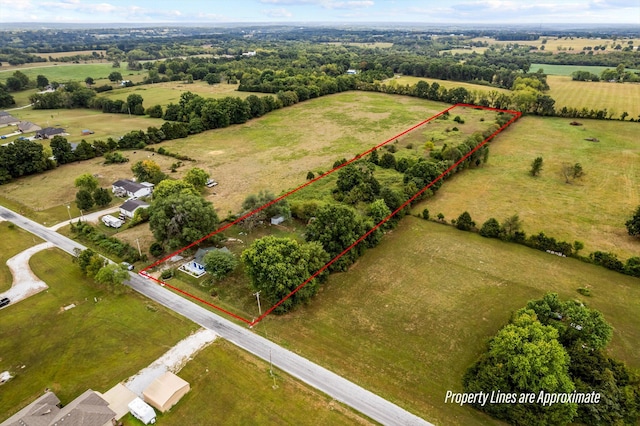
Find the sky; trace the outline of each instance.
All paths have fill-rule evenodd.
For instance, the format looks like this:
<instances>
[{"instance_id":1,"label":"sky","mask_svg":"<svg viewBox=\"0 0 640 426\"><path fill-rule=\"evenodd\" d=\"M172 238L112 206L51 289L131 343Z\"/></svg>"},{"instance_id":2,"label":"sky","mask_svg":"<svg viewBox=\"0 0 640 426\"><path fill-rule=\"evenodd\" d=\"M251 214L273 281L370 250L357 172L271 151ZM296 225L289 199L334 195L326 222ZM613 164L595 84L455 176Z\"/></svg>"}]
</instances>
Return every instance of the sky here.
<instances>
[{"instance_id":1,"label":"sky","mask_svg":"<svg viewBox=\"0 0 640 426\"><path fill-rule=\"evenodd\" d=\"M403 0L158 0L0 0L0 22L113 23L174 23L178 24L199 23L284 23L325 22L344 23L373 22L380 23L403 22L431 24L447 23L462 24L530 24L541 25L558 23L581 24L612 24L619 23L640 25L640 0Z\"/></svg>"}]
</instances>

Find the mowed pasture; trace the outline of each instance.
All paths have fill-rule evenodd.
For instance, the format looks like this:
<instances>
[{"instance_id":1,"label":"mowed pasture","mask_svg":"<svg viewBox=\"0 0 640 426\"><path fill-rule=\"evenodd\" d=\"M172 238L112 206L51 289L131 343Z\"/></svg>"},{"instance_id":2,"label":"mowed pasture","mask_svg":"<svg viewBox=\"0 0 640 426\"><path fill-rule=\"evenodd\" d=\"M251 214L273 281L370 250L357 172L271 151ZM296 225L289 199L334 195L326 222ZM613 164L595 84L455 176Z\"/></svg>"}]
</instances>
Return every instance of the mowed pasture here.
<instances>
[{"instance_id":1,"label":"mowed pasture","mask_svg":"<svg viewBox=\"0 0 640 426\"><path fill-rule=\"evenodd\" d=\"M436 79L420 77L406 76L395 76L394 78L385 80L385 84L396 84L401 86L406 85L412 86L416 84L420 81L424 81L431 85L434 83L438 83L441 87L445 87L446 89L450 89L458 87L462 87L470 91L480 91L484 92L495 91L499 93L510 93L510 90L490 86L454 81Z\"/></svg>"},{"instance_id":2,"label":"mowed pasture","mask_svg":"<svg viewBox=\"0 0 640 426\"><path fill-rule=\"evenodd\" d=\"M562 51L578 53L582 51L584 47L607 46L605 51L600 50L594 51L594 54L604 54L616 51L612 48L619 44L624 48L628 46L628 41L632 41L633 46L638 46L640 40L636 38L619 38L615 40L608 38L595 38L573 37L541 37L536 40L496 40L490 37L478 37L471 40L474 41L483 41L489 43L489 45L499 45L514 44L536 46L539 50L543 45L546 52L557 52ZM543 44L544 39L548 41ZM567 50L570 48L574 50Z\"/></svg>"},{"instance_id":3,"label":"mowed pasture","mask_svg":"<svg viewBox=\"0 0 640 426\"><path fill-rule=\"evenodd\" d=\"M167 413L158 415L158 423L165 425L205 424L228 425L259 424L264 425L281 425L285 424L306 425L357 425L372 424L368 420L360 416L331 398L303 384L275 368L270 371L269 363L258 359L228 342L218 338L214 343L197 354L178 375L190 383L191 391L182 398L180 402ZM142 425L130 415L123 419L125 425Z\"/></svg>"},{"instance_id":4,"label":"mowed pasture","mask_svg":"<svg viewBox=\"0 0 640 426\"><path fill-rule=\"evenodd\" d=\"M638 119L640 115L640 83L618 83L573 81L569 76L548 76L547 79L550 89L547 93L556 101L555 106L556 110L560 110L564 106L582 109L583 108L600 110L606 108L608 112L612 112L614 118L619 118L623 112L628 112L630 118Z\"/></svg>"},{"instance_id":5,"label":"mowed pasture","mask_svg":"<svg viewBox=\"0 0 640 426\"><path fill-rule=\"evenodd\" d=\"M87 77L91 77L95 80L105 79L105 83L109 83L107 78L111 72L116 71L121 73L124 79L134 80L132 77L146 75L148 71L132 71L125 68L113 68L112 63L83 63L79 64L67 63L56 63L52 64L47 62L42 65L26 67L13 67L9 69L0 68L0 82L5 82L14 72L18 70L24 73L30 80L35 81L38 75L44 75L51 82L55 81L57 82L78 81L83 82Z\"/></svg>"},{"instance_id":6,"label":"mowed pasture","mask_svg":"<svg viewBox=\"0 0 640 426\"><path fill-rule=\"evenodd\" d=\"M458 425L499 424L488 417L468 407L444 403L446 390L462 391L462 376L485 349L487 341L509 320L511 313L548 292L557 292L564 299L580 298L576 288L588 286L594 295L584 301L590 306L601 311L614 330L608 353L635 368L640 367L637 343L640 339L640 280L569 258L561 258L522 246L484 238L476 234L459 231L452 227L407 216L396 230L386 234L379 246L366 252L348 272L332 275L311 303L285 316L270 316L254 327L257 332L392 401L435 424Z\"/></svg>"},{"instance_id":7,"label":"mowed pasture","mask_svg":"<svg viewBox=\"0 0 640 426\"><path fill-rule=\"evenodd\" d=\"M531 64L529 71L534 73L538 71L539 69L543 69L544 73L548 75L565 76L571 76L573 72L578 71L587 71L591 73L595 74L599 76L604 70L609 69L615 69L615 67L597 66L568 65L545 64Z\"/></svg>"},{"instance_id":8,"label":"mowed pasture","mask_svg":"<svg viewBox=\"0 0 640 426\"><path fill-rule=\"evenodd\" d=\"M103 392L147 366L179 341L197 329L196 325L133 292L117 296L100 289L83 275L70 256L56 249L51 249L35 254L29 263L35 274L49 285L49 289L2 310L2 326L0 330L0 371L9 371L15 377L3 385L0 401L0 420L4 420L42 394L45 387L53 390L65 405L89 388ZM8 239L2 238L0 244L2 251L10 249ZM72 304L77 306L65 311L64 307Z\"/></svg>"},{"instance_id":9,"label":"mowed pasture","mask_svg":"<svg viewBox=\"0 0 640 426\"><path fill-rule=\"evenodd\" d=\"M637 127L635 123L613 121L579 120L583 126L570 126L571 119L530 117L523 117L491 143L489 162L481 168L468 170L446 182L434 197L419 204L415 212L428 208L432 216L442 212L447 220L457 218L463 211L468 211L479 227L491 216L501 221L516 213L524 221L524 229L527 234L542 233L572 243L576 240L585 243L584 254L597 250L614 252L623 258L639 255L640 245L637 240L629 236L624 225L640 202L640 147L637 143ZM567 185L561 174L561 167L564 162L572 164L581 163L586 176ZM535 178L529 175L532 160L539 156L543 157L544 165L540 176ZM584 138L598 138L599 142L588 141Z\"/></svg>"}]
</instances>

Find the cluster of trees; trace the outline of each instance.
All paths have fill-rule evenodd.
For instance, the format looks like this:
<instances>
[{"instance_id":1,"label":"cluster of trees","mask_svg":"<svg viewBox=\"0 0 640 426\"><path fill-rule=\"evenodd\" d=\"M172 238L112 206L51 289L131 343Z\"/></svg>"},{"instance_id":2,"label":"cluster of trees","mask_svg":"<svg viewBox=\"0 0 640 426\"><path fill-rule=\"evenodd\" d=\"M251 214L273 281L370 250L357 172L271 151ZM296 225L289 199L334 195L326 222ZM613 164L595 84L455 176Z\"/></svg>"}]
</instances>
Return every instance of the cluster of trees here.
<instances>
[{"instance_id":1,"label":"cluster of trees","mask_svg":"<svg viewBox=\"0 0 640 426\"><path fill-rule=\"evenodd\" d=\"M54 92L36 93L28 97L34 109L49 109L72 108L87 108L91 106L93 100L96 96L96 91L92 89L83 86L78 82L72 81L59 86Z\"/></svg>"},{"instance_id":2,"label":"cluster of trees","mask_svg":"<svg viewBox=\"0 0 640 426\"><path fill-rule=\"evenodd\" d=\"M133 263L139 260L146 260L146 255L140 256L139 251L132 246L113 237L109 237L98 230L87 222L79 222L75 224L71 222L71 228L72 232L82 239L93 244L106 253L110 255L116 256L126 262Z\"/></svg>"},{"instance_id":3,"label":"cluster of trees","mask_svg":"<svg viewBox=\"0 0 640 426\"><path fill-rule=\"evenodd\" d=\"M38 173L55 168L56 164L50 158L52 154L50 150L45 148L42 144L33 141L25 140L21 140L0 147L0 184L8 183L15 178Z\"/></svg>"},{"instance_id":4,"label":"cluster of trees","mask_svg":"<svg viewBox=\"0 0 640 426\"><path fill-rule=\"evenodd\" d=\"M579 70L572 73L572 80L577 81L592 81L596 82L600 81L613 82L636 82L640 81L640 75L630 71L625 71L625 64L620 64L614 69L606 69L602 71L600 75L595 74L588 71Z\"/></svg>"},{"instance_id":5,"label":"cluster of trees","mask_svg":"<svg viewBox=\"0 0 640 426\"><path fill-rule=\"evenodd\" d=\"M111 202L112 198L111 194L107 189L99 187L99 183L96 177L87 173L76 178L75 185L79 190L76 194L76 204L79 210L89 210L95 205L102 207L106 206Z\"/></svg>"},{"instance_id":6,"label":"cluster of trees","mask_svg":"<svg viewBox=\"0 0 640 426\"><path fill-rule=\"evenodd\" d=\"M463 380L465 391L472 392L535 393L542 391L550 393L595 392L600 394L600 402L583 404L569 403L543 406L539 403L498 404L474 404L474 407L495 417L513 424L567 424L571 423L596 424L635 424L640 417L640 377L623 364L609 357L604 349L612 337L612 329L600 312L587 307L582 303L574 300L562 301L557 294L551 293L538 300L531 301L514 314L509 324L500 330L489 343L488 349L473 366L468 369Z\"/></svg>"},{"instance_id":7,"label":"cluster of trees","mask_svg":"<svg viewBox=\"0 0 640 426\"><path fill-rule=\"evenodd\" d=\"M111 263L97 253L90 249L86 249L78 253L74 259L78 264L82 272L87 276L94 279L98 283L103 284L110 291L116 294L124 292L126 288L123 283L129 276L127 269L124 265Z\"/></svg>"}]
</instances>

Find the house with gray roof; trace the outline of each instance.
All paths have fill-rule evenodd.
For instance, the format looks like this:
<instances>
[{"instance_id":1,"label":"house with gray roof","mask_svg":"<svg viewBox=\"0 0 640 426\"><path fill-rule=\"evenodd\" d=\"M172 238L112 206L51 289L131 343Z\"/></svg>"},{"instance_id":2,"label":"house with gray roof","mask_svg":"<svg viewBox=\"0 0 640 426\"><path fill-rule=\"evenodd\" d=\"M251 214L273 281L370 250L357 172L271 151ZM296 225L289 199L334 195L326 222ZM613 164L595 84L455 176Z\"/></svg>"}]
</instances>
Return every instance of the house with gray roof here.
<instances>
[{"instance_id":1,"label":"house with gray roof","mask_svg":"<svg viewBox=\"0 0 640 426\"><path fill-rule=\"evenodd\" d=\"M28 133L35 132L41 130L42 130L42 128L34 123L29 121L20 121L18 124L18 130L22 133Z\"/></svg>"},{"instance_id":2,"label":"house with gray roof","mask_svg":"<svg viewBox=\"0 0 640 426\"><path fill-rule=\"evenodd\" d=\"M0 114L0 126L16 125L21 121L10 114L5 111L1 111Z\"/></svg>"},{"instance_id":3,"label":"house with gray roof","mask_svg":"<svg viewBox=\"0 0 640 426\"><path fill-rule=\"evenodd\" d=\"M194 259L182 265L179 269L193 276L198 278L202 276L206 273L204 261L204 258L206 254L212 251L216 251L229 252L229 249L225 247L221 248L211 247L205 248L199 248L196 253Z\"/></svg>"},{"instance_id":4,"label":"house with gray roof","mask_svg":"<svg viewBox=\"0 0 640 426\"><path fill-rule=\"evenodd\" d=\"M37 131L35 137L41 139L50 139L54 137L55 136L63 136L68 134L66 132L65 134L65 129L61 128L51 127L47 127Z\"/></svg>"},{"instance_id":5,"label":"house with gray roof","mask_svg":"<svg viewBox=\"0 0 640 426\"><path fill-rule=\"evenodd\" d=\"M139 198L151 195L154 187L154 184L147 182L142 182L140 183L125 179L122 179L117 181L112 184L112 191L116 196L134 198Z\"/></svg>"},{"instance_id":6,"label":"house with gray roof","mask_svg":"<svg viewBox=\"0 0 640 426\"><path fill-rule=\"evenodd\" d=\"M120 215L121 219L124 218L122 217L132 219L137 209L144 209L149 208L150 204L138 199L129 199L119 207Z\"/></svg>"}]
</instances>

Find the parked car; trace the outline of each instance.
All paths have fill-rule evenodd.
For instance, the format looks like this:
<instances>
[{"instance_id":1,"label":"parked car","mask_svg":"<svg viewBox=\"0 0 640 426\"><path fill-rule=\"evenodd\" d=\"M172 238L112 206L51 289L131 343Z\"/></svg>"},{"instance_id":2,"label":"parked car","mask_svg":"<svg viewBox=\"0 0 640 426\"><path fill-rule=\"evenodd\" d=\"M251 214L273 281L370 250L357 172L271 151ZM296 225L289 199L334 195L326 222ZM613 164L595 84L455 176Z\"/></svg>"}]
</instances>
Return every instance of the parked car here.
<instances>
[{"instance_id":1,"label":"parked car","mask_svg":"<svg viewBox=\"0 0 640 426\"><path fill-rule=\"evenodd\" d=\"M9 304L10 303L10 299L5 297L5 298L0 299L0 307L3 307Z\"/></svg>"},{"instance_id":2,"label":"parked car","mask_svg":"<svg viewBox=\"0 0 640 426\"><path fill-rule=\"evenodd\" d=\"M127 268L127 270L132 271L134 269L134 265L131 264L127 262L122 262L121 264Z\"/></svg>"}]
</instances>

